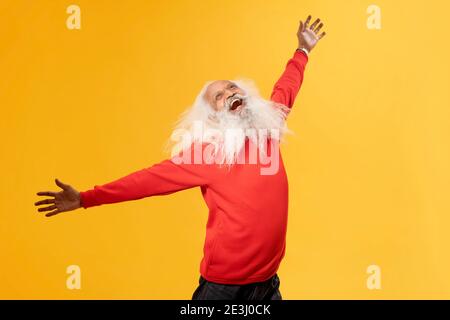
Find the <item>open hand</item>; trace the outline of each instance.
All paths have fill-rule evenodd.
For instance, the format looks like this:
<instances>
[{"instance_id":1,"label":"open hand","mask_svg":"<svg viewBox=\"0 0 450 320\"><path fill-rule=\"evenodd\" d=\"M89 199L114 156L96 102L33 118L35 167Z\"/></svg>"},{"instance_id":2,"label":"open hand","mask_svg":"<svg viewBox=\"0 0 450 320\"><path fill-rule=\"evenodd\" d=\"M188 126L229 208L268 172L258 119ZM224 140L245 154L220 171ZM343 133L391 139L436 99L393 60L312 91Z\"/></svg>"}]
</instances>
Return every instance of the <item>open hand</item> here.
<instances>
[{"instance_id":1,"label":"open hand","mask_svg":"<svg viewBox=\"0 0 450 320\"><path fill-rule=\"evenodd\" d=\"M63 190L59 192L43 191L45 192L38 192L37 195L42 196L49 196L54 198L45 199L38 201L34 204L37 206L47 204L51 205L46 207L41 207L37 210L40 212L45 211L52 211L48 213L47 212L46 217L52 216L62 212L74 210L81 207L80 198L79 192L69 185L63 183L57 179L55 179L55 184Z\"/></svg>"},{"instance_id":2,"label":"open hand","mask_svg":"<svg viewBox=\"0 0 450 320\"><path fill-rule=\"evenodd\" d=\"M325 36L326 32L319 33L323 25L322 21L319 25L320 20L318 17L310 26L309 24L311 20L311 15L308 16L305 22L301 21L299 28L297 32L298 42L298 48L303 48L310 52L316 45L319 40Z\"/></svg>"}]
</instances>

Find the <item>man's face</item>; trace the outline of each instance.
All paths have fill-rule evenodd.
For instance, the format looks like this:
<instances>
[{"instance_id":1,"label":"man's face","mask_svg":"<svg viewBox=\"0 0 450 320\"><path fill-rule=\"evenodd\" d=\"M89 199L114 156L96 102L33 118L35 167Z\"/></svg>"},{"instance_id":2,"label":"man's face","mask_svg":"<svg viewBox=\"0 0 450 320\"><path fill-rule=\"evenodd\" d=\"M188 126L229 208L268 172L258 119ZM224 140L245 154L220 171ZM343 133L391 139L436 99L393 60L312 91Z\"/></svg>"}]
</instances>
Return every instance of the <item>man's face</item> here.
<instances>
[{"instance_id":1,"label":"man's face","mask_svg":"<svg viewBox=\"0 0 450 320\"><path fill-rule=\"evenodd\" d=\"M245 100L243 99L237 98L237 95L245 96L245 92L240 88L233 82L228 80L219 80L215 81L209 85L205 94L205 98L213 108L213 109L217 111L222 111L227 107L231 113L239 112L245 105Z\"/></svg>"}]
</instances>

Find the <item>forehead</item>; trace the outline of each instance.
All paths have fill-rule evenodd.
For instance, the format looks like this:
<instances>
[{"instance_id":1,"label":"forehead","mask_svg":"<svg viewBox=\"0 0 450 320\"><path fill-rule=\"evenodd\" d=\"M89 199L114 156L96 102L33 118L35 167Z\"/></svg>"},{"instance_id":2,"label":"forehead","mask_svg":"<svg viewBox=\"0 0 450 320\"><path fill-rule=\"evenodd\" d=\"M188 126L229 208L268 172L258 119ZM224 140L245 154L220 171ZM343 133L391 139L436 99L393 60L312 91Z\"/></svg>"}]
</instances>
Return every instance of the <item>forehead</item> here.
<instances>
[{"instance_id":1,"label":"forehead","mask_svg":"<svg viewBox=\"0 0 450 320\"><path fill-rule=\"evenodd\" d=\"M221 90L230 84L232 82L229 80L218 80L213 82L208 86L205 94L208 98L215 93Z\"/></svg>"}]
</instances>

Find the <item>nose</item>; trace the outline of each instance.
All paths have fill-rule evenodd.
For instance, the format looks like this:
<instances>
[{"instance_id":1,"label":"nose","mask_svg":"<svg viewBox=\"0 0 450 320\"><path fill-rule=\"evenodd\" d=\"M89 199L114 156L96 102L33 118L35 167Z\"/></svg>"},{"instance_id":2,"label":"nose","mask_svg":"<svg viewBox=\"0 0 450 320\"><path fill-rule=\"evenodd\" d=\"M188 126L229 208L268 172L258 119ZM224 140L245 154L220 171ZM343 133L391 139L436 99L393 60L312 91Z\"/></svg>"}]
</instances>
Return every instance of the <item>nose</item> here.
<instances>
[{"instance_id":1,"label":"nose","mask_svg":"<svg viewBox=\"0 0 450 320\"><path fill-rule=\"evenodd\" d=\"M227 89L228 93L227 91L227 99L228 99L234 96L235 94L236 96L236 92L234 92L230 90Z\"/></svg>"}]
</instances>

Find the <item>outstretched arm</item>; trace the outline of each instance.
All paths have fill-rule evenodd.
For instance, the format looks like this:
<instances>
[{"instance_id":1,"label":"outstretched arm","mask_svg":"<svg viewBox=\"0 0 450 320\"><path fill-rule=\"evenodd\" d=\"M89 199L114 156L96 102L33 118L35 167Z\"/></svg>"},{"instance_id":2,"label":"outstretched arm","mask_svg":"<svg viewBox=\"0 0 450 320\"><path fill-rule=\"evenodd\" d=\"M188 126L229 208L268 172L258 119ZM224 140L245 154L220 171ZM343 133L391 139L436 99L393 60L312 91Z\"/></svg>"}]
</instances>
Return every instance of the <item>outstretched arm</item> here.
<instances>
[{"instance_id":1,"label":"outstretched arm","mask_svg":"<svg viewBox=\"0 0 450 320\"><path fill-rule=\"evenodd\" d=\"M314 23L309 26L312 17L309 15L304 24L301 20L297 33L298 46L292 58L289 60L283 73L274 86L271 96L271 100L275 102L280 103L290 108L292 107L302 84L304 72L308 59L308 55L318 42L325 34L323 31L319 36L319 32L323 25L323 23L317 25L320 21L320 19L316 19Z\"/></svg>"},{"instance_id":2,"label":"outstretched arm","mask_svg":"<svg viewBox=\"0 0 450 320\"><path fill-rule=\"evenodd\" d=\"M48 196L53 197L38 201L34 205L50 205L45 207L40 207L37 211L42 212L51 211L46 214L47 218L62 212L74 210L82 207L87 208L100 205L140 199L145 197L168 194L193 187L207 185L214 179L216 172L213 166L201 163L197 164L192 161L188 163L175 164L170 158L150 167L139 170L121 178L103 185L95 185L92 189L80 192L69 185L63 183L56 179L55 182L63 190L59 192L44 191L36 194L40 196ZM190 152L189 148L186 152Z\"/></svg>"},{"instance_id":3,"label":"outstretched arm","mask_svg":"<svg viewBox=\"0 0 450 320\"><path fill-rule=\"evenodd\" d=\"M198 186L207 185L210 179L207 166L202 164L176 164L168 159L150 167L142 169L112 182L99 186L95 184L94 188L80 193L81 206L85 208L101 205L139 199L152 196L168 194Z\"/></svg>"}]
</instances>

